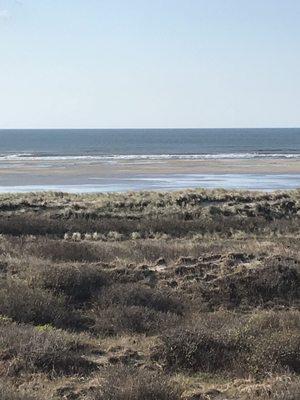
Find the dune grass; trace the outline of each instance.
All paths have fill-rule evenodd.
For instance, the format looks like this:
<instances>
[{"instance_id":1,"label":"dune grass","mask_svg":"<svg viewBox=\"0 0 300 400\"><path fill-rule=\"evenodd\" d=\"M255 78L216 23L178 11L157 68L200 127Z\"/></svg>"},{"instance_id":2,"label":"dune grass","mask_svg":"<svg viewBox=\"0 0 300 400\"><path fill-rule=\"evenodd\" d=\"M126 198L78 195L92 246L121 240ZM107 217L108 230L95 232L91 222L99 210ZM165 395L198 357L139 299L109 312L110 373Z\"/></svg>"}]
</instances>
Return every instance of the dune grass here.
<instances>
[{"instance_id":1,"label":"dune grass","mask_svg":"<svg viewBox=\"0 0 300 400\"><path fill-rule=\"evenodd\" d=\"M0 195L0 397L6 400L73 399L83 400L198 399L216 398L222 400L255 399L294 400L300 397L300 255L300 191L268 193L191 190L171 193L139 193L92 195L74 195L58 193L7 195Z\"/></svg>"}]
</instances>

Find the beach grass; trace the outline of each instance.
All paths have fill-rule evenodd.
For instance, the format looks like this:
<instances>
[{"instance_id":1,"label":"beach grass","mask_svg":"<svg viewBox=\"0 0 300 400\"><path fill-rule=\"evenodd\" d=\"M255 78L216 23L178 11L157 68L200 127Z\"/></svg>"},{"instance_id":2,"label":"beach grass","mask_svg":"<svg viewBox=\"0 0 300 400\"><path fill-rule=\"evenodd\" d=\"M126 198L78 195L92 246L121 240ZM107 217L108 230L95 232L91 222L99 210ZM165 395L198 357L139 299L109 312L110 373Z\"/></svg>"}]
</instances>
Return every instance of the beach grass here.
<instances>
[{"instance_id":1,"label":"beach grass","mask_svg":"<svg viewBox=\"0 0 300 400\"><path fill-rule=\"evenodd\" d=\"M6 400L76 399L81 400L175 400L179 399L258 400L297 400L300 395L300 190L267 193L217 190L210 191L198 189L175 192L141 192L117 194L79 195L56 193L1 194L0 203L0 398Z\"/></svg>"}]
</instances>

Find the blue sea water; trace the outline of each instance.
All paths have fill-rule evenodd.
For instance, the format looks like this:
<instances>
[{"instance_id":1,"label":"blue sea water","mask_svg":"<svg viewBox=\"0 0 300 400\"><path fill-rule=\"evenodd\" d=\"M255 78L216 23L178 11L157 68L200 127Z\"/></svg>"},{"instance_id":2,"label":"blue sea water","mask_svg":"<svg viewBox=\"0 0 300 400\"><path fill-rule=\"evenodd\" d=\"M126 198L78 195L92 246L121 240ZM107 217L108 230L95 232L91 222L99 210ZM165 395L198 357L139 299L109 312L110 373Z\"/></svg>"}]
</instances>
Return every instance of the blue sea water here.
<instances>
[{"instance_id":1,"label":"blue sea water","mask_svg":"<svg viewBox=\"0 0 300 400\"><path fill-rule=\"evenodd\" d=\"M108 156L112 157L149 156L182 156L186 155L213 157L219 156L228 157L300 157L300 128L293 129L144 129L80 130L0 130L0 157L14 156L51 157L91 156L98 157Z\"/></svg>"},{"instance_id":2,"label":"blue sea water","mask_svg":"<svg viewBox=\"0 0 300 400\"><path fill-rule=\"evenodd\" d=\"M75 192L100 192L138 190L169 190L198 187L207 188L250 189L271 190L300 188L300 170L291 174L288 170L272 174L233 173L229 174L174 173L148 174L138 173L141 163L166 163L170 159L203 159L207 160L232 159L245 159L257 159L258 163L265 159L281 159L285 160L300 159L300 128L292 129L148 129L58 130L0 130L0 192L22 192L48 190ZM100 170L103 163L110 167L111 176L99 177L80 175L72 176L68 173L74 165L82 165L82 172L88 163L98 163ZM113 175L114 165L119 162L136 163L136 174L117 176ZM65 173L56 178L53 171L59 165Z\"/></svg>"}]
</instances>

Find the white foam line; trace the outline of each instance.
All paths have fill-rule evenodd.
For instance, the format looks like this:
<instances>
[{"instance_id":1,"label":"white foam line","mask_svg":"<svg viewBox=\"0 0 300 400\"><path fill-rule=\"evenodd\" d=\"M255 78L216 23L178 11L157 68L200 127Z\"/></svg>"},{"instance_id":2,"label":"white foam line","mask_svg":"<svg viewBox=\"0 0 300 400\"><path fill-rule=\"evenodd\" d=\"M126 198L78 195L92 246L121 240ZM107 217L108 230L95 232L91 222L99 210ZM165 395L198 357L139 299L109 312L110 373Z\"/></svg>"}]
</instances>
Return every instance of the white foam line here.
<instances>
[{"instance_id":1,"label":"white foam line","mask_svg":"<svg viewBox=\"0 0 300 400\"><path fill-rule=\"evenodd\" d=\"M140 155L136 154L128 155L93 155L65 156L57 155L53 156L28 154L4 154L0 155L0 161L13 161L17 162L20 161L24 162L29 161L86 161L101 161L105 162L114 161L138 160L142 161L153 160L188 160L224 159L251 159L255 158L260 159L277 159L281 158L288 159L296 159L300 158L300 153L268 153L248 152L246 153L230 153L208 154L164 154Z\"/></svg>"}]
</instances>

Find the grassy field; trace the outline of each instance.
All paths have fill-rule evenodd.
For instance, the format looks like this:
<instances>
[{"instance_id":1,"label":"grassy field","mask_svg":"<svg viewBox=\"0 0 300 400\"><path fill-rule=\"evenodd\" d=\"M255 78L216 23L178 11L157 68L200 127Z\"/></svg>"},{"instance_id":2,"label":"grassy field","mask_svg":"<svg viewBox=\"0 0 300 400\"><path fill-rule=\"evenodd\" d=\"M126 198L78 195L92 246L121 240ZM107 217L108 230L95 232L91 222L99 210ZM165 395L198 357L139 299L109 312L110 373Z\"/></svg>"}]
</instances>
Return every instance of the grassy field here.
<instances>
[{"instance_id":1,"label":"grassy field","mask_svg":"<svg viewBox=\"0 0 300 400\"><path fill-rule=\"evenodd\" d=\"M172 193L140 193L89 195L72 195L59 193L12 195L0 195L0 400L40 400L44 399L89 400L266 400L299 400L300 393L300 191L265 193L192 190Z\"/></svg>"}]
</instances>

